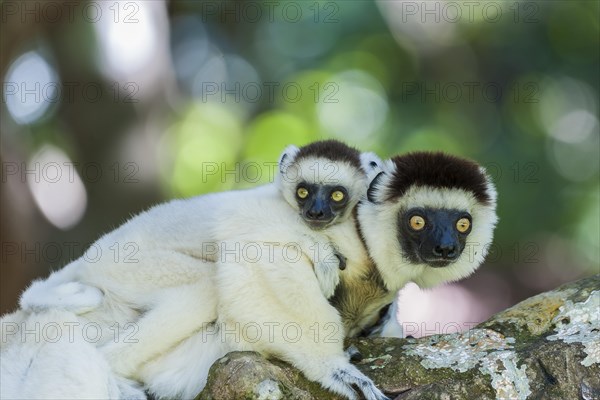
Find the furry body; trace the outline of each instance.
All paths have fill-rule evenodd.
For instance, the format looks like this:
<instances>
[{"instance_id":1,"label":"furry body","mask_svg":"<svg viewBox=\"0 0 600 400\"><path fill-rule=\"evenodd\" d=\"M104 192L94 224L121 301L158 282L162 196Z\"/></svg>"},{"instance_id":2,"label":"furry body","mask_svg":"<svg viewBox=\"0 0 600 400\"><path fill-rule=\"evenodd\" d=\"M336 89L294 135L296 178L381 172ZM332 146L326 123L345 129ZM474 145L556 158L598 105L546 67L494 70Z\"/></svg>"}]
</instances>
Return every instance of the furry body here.
<instances>
[{"instance_id":1,"label":"furry body","mask_svg":"<svg viewBox=\"0 0 600 400\"><path fill-rule=\"evenodd\" d=\"M70 312L54 310L38 314L19 311L4 316L0 321L2 340L0 348L0 373L2 380L0 387L0 398L8 400L41 398L50 399L117 399L142 400L146 398L144 391L136 383L114 374L105 358L98 350L93 342L98 335L94 326L85 325L90 322Z\"/></svg>"},{"instance_id":2,"label":"furry body","mask_svg":"<svg viewBox=\"0 0 600 400\"><path fill-rule=\"evenodd\" d=\"M403 335L396 317L397 303L389 308L385 326L373 326L378 320L380 311L395 300L398 291L408 282L414 282L422 288L429 288L444 283L460 280L472 274L484 261L497 222L496 207L497 194L493 184L483 168L471 161L441 153L417 152L395 157L385 162L384 171L373 180L368 191L369 201L362 201L356 209L357 232L350 247L358 247L361 242L368 251L369 259L349 267L340 273L341 281L331 302L340 311L348 336L355 336L368 329L382 335ZM412 254L406 242L407 238L399 234L404 214L415 209L430 209L451 215L457 211L468 213L472 219L472 228L466 237L466 245L456 259L441 267L421 258L419 254ZM336 243L343 255L348 248ZM415 238L417 247L423 245Z\"/></svg>"},{"instance_id":3,"label":"furry body","mask_svg":"<svg viewBox=\"0 0 600 400\"><path fill-rule=\"evenodd\" d=\"M356 396L351 385L357 384L367 399L385 399L372 382L349 363L342 349L344 333L338 312L327 302L339 280L337 251L330 244L329 229L315 232L299 220L298 212L281 198L280 188L307 173L301 166L293 178L246 191L212 194L186 200L178 200L152 208L97 241L92 247L100 250L100 256L92 263L82 257L51 275L47 280L35 282L21 297L21 307L31 311L64 307L108 329L115 324L137 323L136 343L106 341L99 342L101 352L117 375L145 382L153 394L159 397L193 397L203 388L210 365L227 352L237 350L253 350L288 361L303 371L307 377L340 394L352 399ZM317 180L323 184L346 182L354 205L366 191L366 177L361 169L340 169L335 176L320 170L331 165L331 160L322 159L316 164ZM137 251L130 257L117 260L109 250L116 246L132 246ZM351 220L343 219L331 228L343 225L353 226ZM324 334L310 334L315 327L328 331ZM311 162L303 156L298 164Z\"/></svg>"}]
</instances>

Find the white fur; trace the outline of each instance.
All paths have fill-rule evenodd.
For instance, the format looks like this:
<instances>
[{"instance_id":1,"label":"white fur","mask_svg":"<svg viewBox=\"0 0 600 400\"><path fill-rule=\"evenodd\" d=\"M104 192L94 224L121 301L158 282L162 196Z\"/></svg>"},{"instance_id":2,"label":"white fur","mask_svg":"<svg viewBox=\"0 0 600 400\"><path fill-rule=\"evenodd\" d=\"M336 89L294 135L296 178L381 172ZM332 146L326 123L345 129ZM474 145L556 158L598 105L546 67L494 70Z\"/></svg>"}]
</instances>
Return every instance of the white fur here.
<instances>
[{"instance_id":1,"label":"white fur","mask_svg":"<svg viewBox=\"0 0 600 400\"><path fill-rule=\"evenodd\" d=\"M471 193L464 190L413 186L400 198L394 201L388 200L390 191L390 179L396 167L392 160L387 160L382 163L382 168L385 173L377 178L370 193L371 201L361 203L358 207L358 218L370 255L375 262L385 285L389 291L389 296L370 301L365 307L362 314L354 316L354 324L349 332L350 336L373 323L373 318L385 303L396 298L396 292L411 280L423 288L432 287L441 283L459 280L471 274L483 262L492 239L497 217L495 212L497 195L495 188L482 167L480 170L487 180L486 191L490 198L489 204L480 204ZM397 227L399 214L413 207L427 207L441 209L457 209L469 212L472 217L472 229L468 237L465 249L457 261L443 268L433 268L426 265L412 263L403 252L398 237ZM397 305L395 299L384 324L375 328L374 335L402 337L403 333L397 318ZM342 282L349 282L349 287L358 284L351 281L356 278L342 271ZM362 271L360 264L355 271Z\"/></svg>"},{"instance_id":2,"label":"white fur","mask_svg":"<svg viewBox=\"0 0 600 400\"><path fill-rule=\"evenodd\" d=\"M362 169L364 170L367 175L367 182L371 182L372 179L380 172L384 170L385 166L383 162L375 153L369 152L363 152L360 156Z\"/></svg>"},{"instance_id":3,"label":"white fur","mask_svg":"<svg viewBox=\"0 0 600 400\"><path fill-rule=\"evenodd\" d=\"M216 324L195 334L178 345L174 349L143 365L138 375L141 381L145 383L147 390L154 395L160 398L170 399L175 398L190 399L195 397L204 388L209 369L215 361L224 356L228 351L226 344L221 340L221 336Z\"/></svg>"},{"instance_id":4,"label":"white fur","mask_svg":"<svg viewBox=\"0 0 600 400\"><path fill-rule=\"evenodd\" d=\"M381 327L381 331L377 332L377 336L384 337L392 337L403 338L404 336L403 328L398 319L398 299L396 298L388 310L387 314L385 318L385 323Z\"/></svg>"},{"instance_id":5,"label":"white fur","mask_svg":"<svg viewBox=\"0 0 600 400\"><path fill-rule=\"evenodd\" d=\"M26 292L20 297L20 306L24 309L36 311L40 304L44 305L43 309L47 309L47 304L53 304L52 308L59 309L66 309L76 314L81 314L95 309L100 306L103 300L103 295L102 291L95 287L82 284L78 282L68 282L60 285L49 287L47 283L41 279L32 283Z\"/></svg>"},{"instance_id":6,"label":"white fur","mask_svg":"<svg viewBox=\"0 0 600 400\"><path fill-rule=\"evenodd\" d=\"M232 350L253 350L289 361L299 368L307 377L340 394L355 399L351 385L360 381L363 394L370 399L385 399L369 379L349 364L343 353L343 330L338 313L326 300L337 284L337 257L326 233L313 231L298 220L297 212L281 199L281 186L272 184L249 190L213 194L186 200L178 200L152 208L99 239L92 247L96 252L73 262L44 281L35 283L22 295L21 304L28 311L66 307L64 299L52 300L52 293L74 291L73 309L87 312L87 307L97 303L97 292L90 290L81 298L80 284L99 289L104 293L101 305L84 315L107 331L115 322L122 325L135 320L137 330L134 343L102 340L99 348L117 375L144 381L156 397L193 397L202 389L210 366L214 360ZM249 340L243 328L237 332L238 339L221 338L218 342L201 343L199 338L214 321L227 332L241 325L263 323L263 330L273 322L282 323L272 334ZM348 165L341 165L335 182L347 185L355 205L366 191L366 178L363 172L348 172ZM285 327L288 323L298 324L302 333L295 343L290 342ZM314 328L335 331L316 334L316 338L308 333ZM115 260L114 246L122 250L121 257ZM307 170L304 161L299 169ZM320 183L332 182L317 178ZM329 284L322 279L333 279Z\"/></svg>"},{"instance_id":7,"label":"white fur","mask_svg":"<svg viewBox=\"0 0 600 400\"><path fill-rule=\"evenodd\" d=\"M0 321L2 328L2 346L0 354L0 399L146 399L144 391L133 382L115 375L111 370L105 358L91 341L96 336L85 329L87 321L70 312L62 311L47 311L38 314L20 311L3 317Z\"/></svg>"}]
</instances>

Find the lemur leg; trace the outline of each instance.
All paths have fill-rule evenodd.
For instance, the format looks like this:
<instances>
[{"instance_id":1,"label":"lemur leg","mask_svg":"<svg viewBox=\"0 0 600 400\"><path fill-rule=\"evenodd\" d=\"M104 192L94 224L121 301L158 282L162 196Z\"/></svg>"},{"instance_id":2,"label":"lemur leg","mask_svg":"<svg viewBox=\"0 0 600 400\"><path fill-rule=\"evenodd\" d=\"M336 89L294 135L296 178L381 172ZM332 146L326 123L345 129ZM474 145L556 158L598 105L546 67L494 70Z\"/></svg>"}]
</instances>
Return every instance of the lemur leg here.
<instances>
[{"instance_id":1,"label":"lemur leg","mask_svg":"<svg viewBox=\"0 0 600 400\"><path fill-rule=\"evenodd\" d=\"M206 328L180 343L177 347L143 365L138 375L148 392L156 398L163 399L193 399L201 392L205 385L210 368L215 361L227 354L228 350L221 337L221 333L217 324L209 324Z\"/></svg>"},{"instance_id":2,"label":"lemur leg","mask_svg":"<svg viewBox=\"0 0 600 400\"><path fill-rule=\"evenodd\" d=\"M55 399L146 399L143 390L135 383L119 377L113 372L106 360L98 350L94 343L90 343L85 327L86 322L72 313L61 311L49 311L42 313L28 313L2 320L3 324L10 326L19 319L18 329L14 334L18 340L8 340L2 350L0 361L0 398Z\"/></svg>"},{"instance_id":3,"label":"lemur leg","mask_svg":"<svg viewBox=\"0 0 600 400\"><path fill-rule=\"evenodd\" d=\"M82 314L93 310L100 306L104 297L102 291L94 286L83 284L79 282L67 282L56 284L50 284L44 280L39 280L32 283L29 287L22 295L19 302L22 309L35 312L40 312L51 309L66 310L78 314Z\"/></svg>"},{"instance_id":4,"label":"lemur leg","mask_svg":"<svg viewBox=\"0 0 600 400\"><path fill-rule=\"evenodd\" d=\"M387 398L370 379L350 364L343 350L344 328L337 310L331 306L323 295L310 265L305 261L291 262L277 259L274 263L237 264L229 263L217 265L217 279L219 291L219 317L232 350L254 350L266 355L274 355L292 364L303 372L307 378L320 383L325 387L350 399L356 399L357 395L351 385L357 385L367 400L383 400Z\"/></svg>"},{"instance_id":5,"label":"lemur leg","mask_svg":"<svg viewBox=\"0 0 600 400\"><path fill-rule=\"evenodd\" d=\"M396 297L385 313L371 330L369 334L370 337L391 337L404 338L404 334L403 329L399 321L397 316L398 312L398 298Z\"/></svg>"},{"instance_id":6,"label":"lemur leg","mask_svg":"<svg viewBox=\"0 0 600 400\"><path fill-rule=\"evenodd\" d=\"M181 341L191 336L209 323L216 319L217 301L212 281L204 281L194 284L180 286L161 290L156 296L154 304L135 324L137 331L129 338L128 343L123 340L110 342L101 348L113 369L118 373L126 377L135 377L135 373L139 370L142 364L168 351Z\"/></svg>"},{"instance_id":7,"label":"lemur leg","mask_svg":"<svg viewBox=\"0 0 600 400\"><path fill-rule=\"evenodd\" d=\"M93 310L101 305L103 298L102 291L92 285L88 285L78 282L78 274L86 263L81 258L72 262L61 269L52 273L45 279L35 280L22 294L19 300L20 308L26 311L40 312L51 309L58 310L64 310L80 314Z\"/></svg>"}]
</instances>

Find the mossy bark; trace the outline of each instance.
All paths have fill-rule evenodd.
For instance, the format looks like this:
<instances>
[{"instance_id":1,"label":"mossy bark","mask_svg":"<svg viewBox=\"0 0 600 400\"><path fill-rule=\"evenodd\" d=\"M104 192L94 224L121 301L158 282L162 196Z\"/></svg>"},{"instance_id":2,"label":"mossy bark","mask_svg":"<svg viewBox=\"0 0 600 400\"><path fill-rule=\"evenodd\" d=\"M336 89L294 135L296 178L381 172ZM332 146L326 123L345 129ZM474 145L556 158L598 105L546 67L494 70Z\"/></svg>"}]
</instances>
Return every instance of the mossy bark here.
<instances>
[{"instance_id":1,"label":"mossy bark","mask_svg":"<svg viewBox=\"0 0 600 400\"><path fill-rule=\"evenodd\" d=\"M493 316L489 320L462 334L437 335L416 339L376 338L351 340L365 358L356 365L392 398L407 400L450 399L600 399L600 275L596 275L535 296ZM207 384L199 399L223 400L228 399L289 399L316 400L341 398L324 390L317 384L306 380L298 370L278 360L267 360L255 353L230 353L212 366Z\"/></svg>"}]
</instances>

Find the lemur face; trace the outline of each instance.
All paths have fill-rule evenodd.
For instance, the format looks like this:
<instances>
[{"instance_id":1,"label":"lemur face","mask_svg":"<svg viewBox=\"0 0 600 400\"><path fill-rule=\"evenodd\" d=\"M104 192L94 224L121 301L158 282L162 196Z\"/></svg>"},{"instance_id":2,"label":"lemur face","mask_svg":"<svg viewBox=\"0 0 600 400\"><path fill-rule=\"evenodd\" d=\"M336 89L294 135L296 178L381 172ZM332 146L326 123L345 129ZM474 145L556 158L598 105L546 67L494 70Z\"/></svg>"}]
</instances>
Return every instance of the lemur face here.
<instances>
[{"instance_id":1,"label":"lemur face","mask_svg":"<svg viewBox=\"0 0 600 400\"><path fill-rule=\"evenodd\" d=\"M339 217L345 214L348 205L349 195L347 187L339 185L320 185L302 181L297 185L296 194L296 199L300 212L301 218L313 229L321 229L334 224Z\"/></svg>"},{"instance_id":2,"label":"lemur face","mask_svg":"<svg viewBox=\"0 0 600 400\"><path fill-rule=\"evenodd\" d=\"M398 220L398 239L405 255L414 263L423 263L435 268L447 266L457 260L464 250L468 235L471 231L472 219L471 215L464 210L450 209L439 209L427 207L415 207L399 213Z\"/></svg>"},{"instance_id":3,"label":"lemur face","mask_svg":"<svg viewBox=\"0 0 600 400\"><path fill-rule=\"evenodd\" d=\"M398 156L384 162L384 171L371 181L367 194L369 202L359 208L359 214L371 254L379 265L385 270L388 287L398 288L411 280L422 287L431 287L442 282L454 281L468 276L483 262L493 238L493 232L497 221L496 210L496 190L484 169L472 161L441 153L416 152Z\"/></svg>"},{"instance_id":4,"label":"lemur face","mask_svg":"<svg viewBox=\"0 0 600 400\"><path fill-rule=\"evenodd\" d=\"M286 149L280 158L279 167L278 185L284 197L291 206L298 211L299 216L311 229L318 230L323 229L342 221L349 217L359 200L365 196L369 174L378 169L381 162L375 155L368 153L363 153L338 141L328 140L313 143L301 148L291 146Z\"/></svg>"}]
</instances>

